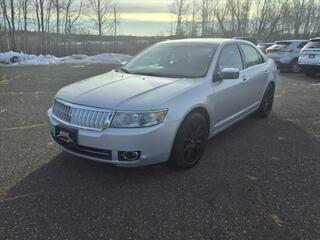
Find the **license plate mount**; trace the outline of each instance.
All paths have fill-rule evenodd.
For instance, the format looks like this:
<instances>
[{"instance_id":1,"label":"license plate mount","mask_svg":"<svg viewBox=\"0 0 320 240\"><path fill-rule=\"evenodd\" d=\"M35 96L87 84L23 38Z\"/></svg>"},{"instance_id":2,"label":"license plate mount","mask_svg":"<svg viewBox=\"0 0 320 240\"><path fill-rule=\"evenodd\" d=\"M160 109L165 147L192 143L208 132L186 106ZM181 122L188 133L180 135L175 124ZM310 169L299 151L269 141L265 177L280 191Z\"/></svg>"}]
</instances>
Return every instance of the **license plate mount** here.
<instances>
[{"instance_id":1,"label":"license plate mount","mask_svg":"<svg viewBox=\"0 0 320 240\"><path fill-rule=\"evenodd\" d=\"M57 125L55 128L55 137L65 144L69 145L73 145L73 146L78 144L78 130L73 128L65 127L67 126Z\"/></svg>"}]
</instances>

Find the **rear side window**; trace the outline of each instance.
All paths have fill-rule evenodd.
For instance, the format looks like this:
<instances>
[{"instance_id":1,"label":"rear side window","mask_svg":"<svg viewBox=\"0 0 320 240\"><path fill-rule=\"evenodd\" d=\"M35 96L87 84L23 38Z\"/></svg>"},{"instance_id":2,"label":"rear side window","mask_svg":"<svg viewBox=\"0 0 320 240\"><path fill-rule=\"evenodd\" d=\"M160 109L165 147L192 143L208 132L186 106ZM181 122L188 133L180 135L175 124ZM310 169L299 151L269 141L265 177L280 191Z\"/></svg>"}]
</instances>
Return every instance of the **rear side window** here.
<instances>
[{"instance_id":1,"label":"rear side window","mask_svg":"<svg viewBox=\"0 0 320 240\"><path fill-rule=\"evenodd\" d=\"M306 46L306 48L312 48L310 49L315 48L320 48L320 40L315 40L317 41L310 41Z\"/></svg>"},{"instance_id":2,"label":"rear side window","mask_svg":"<svg viewBox=\"0 0 320 240\"><path fill-rule=\"evenodd\" d=\"M289 46L289 44L290 46L292 42L284 41L280 41L282 42L277 42L269 48L271 51L274 50L278 50L283 49Z\"/></svg>"},{"instance_id":3,"label":"rear side window","mask_svg":"<svg viewBox=\"0 0 320 240\"><path fill-rule=\"evenodd\" d=\"M249 45L247 45L241 44L241 48L243 52L245 60L246 66L248 68L253 66L258 65L264 62L264 60L263 58L258 52L255 48Z\"/></svg>"},{"instance_id":4,"label":"rear side window","mask_svg":"<svg viewBox=\"0 0 320 240\"><path fill-rule=\"evenodd\" d=\"M277 41L276 44L279 45L283 45L288 46L293 42L287 41Z\"/></svg>"},{"instance_id":5,"label":"rear side window","mask_svg":"<svg viewBox=\"0 0 320 240\"><path fill-rule=\"evenodd\" d=\"M228 45L223 48L220 55L218 62L218 66L219 70L220 71L225 68L235 68L241 70L243 69L243 65L241 55L238 48L235 44L231 44L233 45Z\"/></svg>"},{"instance_id":6,"label":"rear side window","mask_svg":"<svg viewBox=\"0 0 320 240\"><path fill-rule=\"evenodd\" d=\"M297 46L300 50L301 49L307 44L307 42L303 42L301 43Z\"/></svg>"}]
</instances>

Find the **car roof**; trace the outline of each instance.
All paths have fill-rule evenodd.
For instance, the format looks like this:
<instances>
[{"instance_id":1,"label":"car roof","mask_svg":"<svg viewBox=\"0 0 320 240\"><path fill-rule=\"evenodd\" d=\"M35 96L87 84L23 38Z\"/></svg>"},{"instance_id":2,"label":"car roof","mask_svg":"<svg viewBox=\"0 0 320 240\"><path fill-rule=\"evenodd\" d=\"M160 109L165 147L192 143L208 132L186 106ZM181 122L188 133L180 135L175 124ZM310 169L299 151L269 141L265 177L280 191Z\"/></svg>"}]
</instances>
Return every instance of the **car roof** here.
<instances>
[{"instance_id":1,"label":"car roof","mask_svg":"<svg viewBox=\"0 0 320 240\"><path fill-rule=\"evenodd\" d=\"M279 41L275 41L275 43L284 42L293 42L291 43L298 42L306 42L309 40L277 40Z\"/></svg>"},{"instance_id":2,"label":"car roof","mask_svg":"<svg viewBox=\"0 0 320 240\"><path fill-rule=\"evenodd\" d=\"M316 38L311 38L310 41L320 41L320 37L314 37Z\"/></svg>"},{"instance_id":3,"label":"car roof","mask_svg":"<svg viewBox=\"0 0 320 240\"><path fill-rule=\"evenodd\" d=\"M189 44L222 44L231 42L235 42L250 43L249 41L237 39L225 38L191 38L189 39L170 40L158 43L160 44L171 43L179 43L184 44L182 43Z\"/></svg>"}]
</instances>

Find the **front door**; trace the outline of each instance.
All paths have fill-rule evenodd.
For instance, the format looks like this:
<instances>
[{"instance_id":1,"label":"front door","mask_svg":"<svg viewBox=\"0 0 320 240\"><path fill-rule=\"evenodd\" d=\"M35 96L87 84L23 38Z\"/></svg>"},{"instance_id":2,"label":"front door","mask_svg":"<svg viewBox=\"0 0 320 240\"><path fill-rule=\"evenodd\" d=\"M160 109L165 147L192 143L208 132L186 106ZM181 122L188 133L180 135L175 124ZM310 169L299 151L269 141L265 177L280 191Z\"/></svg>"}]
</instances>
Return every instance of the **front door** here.
<instances>
[{"instance_id":1,"label":"front door","mask_svg":"<svg viewBox=\"0 0 320 240\"><path fill-rule=\"evenodd\" d=\"M247 95L249 94L248 90L248 86L246 77L243 72L244 68L244 63L243 63L239 48L236 44L228 44L221 50L217 65L214 78L215 79L212 85L212 93L210 96L210 102L213 106L213 114L212 118L214 121L214 133L222 129L223 129L231 124L239 118L241 118L242 114L248 106L248 101L246 101ZM240 73L239 78L235 79L219 79L219 72L225 68L232 68L239 69Z\"/></svg>"}]
</instances>

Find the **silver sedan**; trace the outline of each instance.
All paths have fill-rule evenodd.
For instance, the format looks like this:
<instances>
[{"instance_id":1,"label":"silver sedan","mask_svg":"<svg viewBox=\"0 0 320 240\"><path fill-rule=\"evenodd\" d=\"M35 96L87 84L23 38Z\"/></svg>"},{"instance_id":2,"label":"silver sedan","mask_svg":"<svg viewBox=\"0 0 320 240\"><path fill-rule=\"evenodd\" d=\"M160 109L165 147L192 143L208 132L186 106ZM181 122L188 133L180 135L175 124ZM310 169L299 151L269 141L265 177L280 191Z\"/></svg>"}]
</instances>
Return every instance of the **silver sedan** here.
<instances>
[{"instance_id":1,"label":"silver sedan","mask_svg":"<svg viewBox=\"0 0 320 240\"><path fill-rule=\"evenodd\" d=\"M272 109L277 75L276 67L273 61L267 58L252 44L246 41L230 39L189 39L163 42L156 44L139 54L119 69L72 84L63 88L56 94L52 108L48 112L50 127L50 134L59 147L65 151L75 155L97 161L114 164L118 166L133 167L159 163L168 161L180 168L190 168L197 164L204 152L208 139L252 113L260 117L267 117Z\"/></svg>"}]
</instances>

